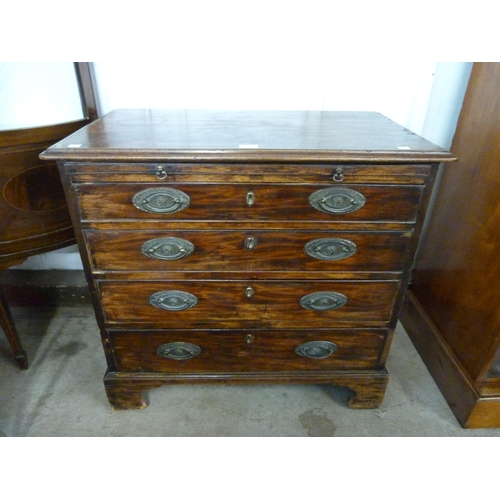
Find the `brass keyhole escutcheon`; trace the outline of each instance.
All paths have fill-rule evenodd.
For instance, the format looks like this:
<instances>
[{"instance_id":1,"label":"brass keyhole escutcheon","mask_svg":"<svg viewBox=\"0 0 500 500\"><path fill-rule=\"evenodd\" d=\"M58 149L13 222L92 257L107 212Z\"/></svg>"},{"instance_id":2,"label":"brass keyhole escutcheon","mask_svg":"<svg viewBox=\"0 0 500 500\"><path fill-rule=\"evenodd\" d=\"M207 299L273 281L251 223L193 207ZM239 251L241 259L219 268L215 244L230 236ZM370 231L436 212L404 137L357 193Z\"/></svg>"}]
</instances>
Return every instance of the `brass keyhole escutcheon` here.
<instances>
[{"instance_id":1,"label":"brass keyhole escutcheon","mask_svg":"<svg viewBox=\"0 0 500 500\"><path fill-rule=\"evenodd\" d=\"M255 293L255 290L250 286L246 288L245 293L245 294L247 298L251 298Z\"/></svg>"},{"instance_id":2,"label":"brass keyhole escutcheon","mask_svg":"<svg viewBox=\"0 0 500 500\"><path fill-rule=\"evenodd\" d=\"M254 237L248 237L245 239L244 246L246 250L252 250L256 247L257 243L257 239Z\"/></svg>"},{"instance_id":3,"label":"brass keyhole escutcheon","mask_svg":"<svg viewBox=\"0 0 500 500\"><path fill-rule=\"evenodd\" d=\"M250 334L248 334L245 339L247 344L249 344L253 343L255 339L254 335Z\"/></svg>"},{"instance_id":4,"label":"brass keyhole escutcheon","mask_svg":"<svg viewBox=\"0 0 500 500\"><path fill-rule=\"evenodd\" d=\"M249 191L246 196L246 202L249 207L253 206L255 202L255 194L252 192L254 191Z\"/></svg>"}]
</instances>

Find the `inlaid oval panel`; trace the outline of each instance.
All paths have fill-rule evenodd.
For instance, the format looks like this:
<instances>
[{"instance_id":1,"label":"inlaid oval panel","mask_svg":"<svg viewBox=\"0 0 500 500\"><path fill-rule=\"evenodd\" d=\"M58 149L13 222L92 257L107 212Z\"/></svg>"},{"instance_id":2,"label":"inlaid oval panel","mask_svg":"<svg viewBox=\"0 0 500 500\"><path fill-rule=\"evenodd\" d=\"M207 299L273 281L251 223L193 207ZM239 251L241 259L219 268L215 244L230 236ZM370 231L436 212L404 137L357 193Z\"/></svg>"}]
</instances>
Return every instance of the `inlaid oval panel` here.
<instances>
[{"instance_id":1,"label":"inlaid oval panel","mask_svg":"<svg viewBox=\"0 0 500 500\"><path fill-rule=\"evenodd\" d=\"M22 171L7 181L4 187L3 194L6 201L12 206L20 210L36 212L43 212L55 210L62 208L66 206L66 201L58 170L56 164L44 164Z\"/></svg>"}]
</instances>

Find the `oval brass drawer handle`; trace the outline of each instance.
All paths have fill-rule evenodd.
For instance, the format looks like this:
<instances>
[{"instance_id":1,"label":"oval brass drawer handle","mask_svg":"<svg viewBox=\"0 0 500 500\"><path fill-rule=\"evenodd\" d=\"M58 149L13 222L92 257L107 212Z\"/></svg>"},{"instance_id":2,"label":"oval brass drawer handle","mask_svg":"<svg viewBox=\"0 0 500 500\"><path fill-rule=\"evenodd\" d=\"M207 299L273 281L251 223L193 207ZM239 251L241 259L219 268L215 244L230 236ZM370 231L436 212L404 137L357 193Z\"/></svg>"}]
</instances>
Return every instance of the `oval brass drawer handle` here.
<instances>
[{"instance_id":1,"label":"oval brass drawer handle","mask_svg":"<svg viewBox=\"0 0 500 500\"><path fill-rule=\"evenodd\" d=\"M304 296L300 300L300 305L306 309L316 311L321 311L336 310L348 303L348 298L343 294L336 292L315 292Z\"/></svg>"},{"instance_id":2,"label":"oval brass drawer handle","mask_svg":"<svg viewBox=\"0 0 500 500\"><path fill-rule=\"evenodd\" d=\"M153 293L149 298L149 302L151 305L160 309L171 311L182 311L196 306L198 302L197 297L187 292L175 290L170 290Z\"/></svg>"},{"instance_id":3,"label":"oval brass drawer handle","mask_svg":"<svg viewBox=\"0 0 500 500\"><path fill-rule=\"evenodd\" d=\"M296 346L294 350L297 355L306 357L314 359L323 359L328 357L333 354L338 350L338 346L332 342L326 341L310 341Z\"/></svg>"},{"instance_id":4,"label":"oval brass drawer handle","mask_svg":"<svg viewBox=\"0 0 500 500\"><path fill-rule=\"evenodd\" d=\"M342 187L332 187L316 191L310 195L309 200L310 205L317 210L331 214L342 215L356 211L363 207L366 201L365 197L360 193L354 190Z\"/></svg>"},{"instance_id":5,"label":"oval brass drawer handle","mask_svg":"<svg viewBox=\"0 0 500 500\"><path fill-rule=\"evenodd\" d=\"M312 240L303 247L306 254L314 258L324 260L341 260L349 257L353 255L357 252L357 247L355 243L349 240L338 238L322 238L320 239Z\"/></svg>"},{"instance_id":6,"label":"oval brass drawer handle","mask_svg":"<svg viewBox=\"0 0 500 500\"><path fill-rule=\"evenodd\" d=\"M201 353L201 348L194 344L182 342L172 342L174 343L163 344L158 347L156 352L160 356L168 359L177 360L187 360L195 357Z\"/></svg>"},{"instance_id":7,"label":"oval brass drawer handle","mask_svg":"<svg viewBox=\"0 0 500 500\"><path fill-rule=\"evenodd\" d=\"M171 188L161 188L151 188L143 190L136 194L132 200L133 205L138 209L149 213L166 214L170 214L178 212L189 206L190 202L190 197L184 192Z\"/></svg>"},{"instance_id":8,"label":"oval brass drawer handle","mask_svg":"<svg viewBox=\"0 0 500 500\"><path fill-rule=\"evenodd\" d=\"M141 252L146 256L154 259L165 260L177 260L189 256L194 250L194 245L187 240L174 237L167 237L163 238L157 238L146 241L141 248Z\"/></svg>"}]
</instances>

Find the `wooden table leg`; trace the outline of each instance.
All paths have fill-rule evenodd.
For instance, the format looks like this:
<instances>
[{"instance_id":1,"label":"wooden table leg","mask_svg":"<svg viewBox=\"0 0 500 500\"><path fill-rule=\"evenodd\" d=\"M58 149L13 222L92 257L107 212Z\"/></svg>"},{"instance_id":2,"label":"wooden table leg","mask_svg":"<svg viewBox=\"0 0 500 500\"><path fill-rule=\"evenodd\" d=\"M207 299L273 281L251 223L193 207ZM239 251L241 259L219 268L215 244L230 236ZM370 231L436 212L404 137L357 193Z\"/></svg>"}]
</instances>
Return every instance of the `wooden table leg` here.
<instances>
[{"instance_id":1,"label":"wooden table leg","mask_svg":"<svg viewBox=\"0 0 500 500\"><path fill-rule=\"evenodd\" d=\"M14 353L15 359L16 361L22 369L28 369L28 362L26 353L24 350L19 337L7 302L4 295L3 291L0 286L0 324L4 331Z\"/></svg>"}]
</instances>

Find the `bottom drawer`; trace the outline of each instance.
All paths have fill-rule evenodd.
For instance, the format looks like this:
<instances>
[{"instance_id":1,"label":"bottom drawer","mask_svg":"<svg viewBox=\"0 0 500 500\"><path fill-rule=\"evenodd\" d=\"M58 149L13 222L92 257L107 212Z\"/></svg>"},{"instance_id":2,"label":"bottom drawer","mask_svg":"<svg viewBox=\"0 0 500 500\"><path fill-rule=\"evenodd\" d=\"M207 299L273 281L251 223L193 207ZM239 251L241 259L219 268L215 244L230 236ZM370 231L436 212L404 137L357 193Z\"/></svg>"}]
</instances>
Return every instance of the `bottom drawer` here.
<instances>
[{"instance_id":1,"label":"bottom drawer","mask_svg":"<svg viewBox=\"0 0 500 500\"><path fill-rule=\"evenodd\" d=\"M149 330L135 331L110 331L109 336L117 371L174 373L219 372L284 371L301 370L334 370L377 369L387 331L383 329L359 329L361 330L271 331L251 330L237 331L207 330L209 331L178 330L170 332Z\"/></svg>"}]
</instances>

